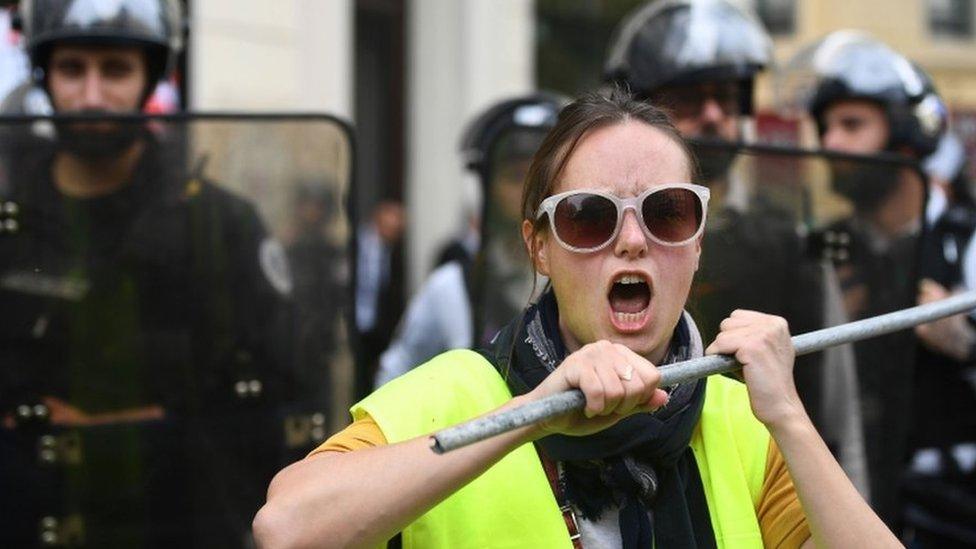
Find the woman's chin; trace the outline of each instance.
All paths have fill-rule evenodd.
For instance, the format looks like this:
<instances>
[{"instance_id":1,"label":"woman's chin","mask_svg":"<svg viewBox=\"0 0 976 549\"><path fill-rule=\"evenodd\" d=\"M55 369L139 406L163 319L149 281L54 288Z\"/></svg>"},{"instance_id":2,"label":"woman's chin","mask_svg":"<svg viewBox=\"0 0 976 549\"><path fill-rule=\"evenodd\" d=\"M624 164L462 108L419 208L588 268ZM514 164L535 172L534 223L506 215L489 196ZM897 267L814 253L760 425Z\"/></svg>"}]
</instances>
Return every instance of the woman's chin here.
<instances>
[{"instance_id":1,"label":"woman's chin","mask_svg":"<svg viewBox=\"0 0 976 549\"><path fill-rule=\"evenodd\" d=\"M668 342L665 335L655 328L661 324L655 321L654 312L650 307L638 314L622 314L611 311L607 340L624 345L636 353L650 360L661 359L655 355L663 354L662 349L666 349Z\"/></svg>"},{"instance_id":2,"label":"woman's chin","mask_svg":"<svg viewBox=\"0 0 976 549\"><path fill-rule=\"evenodd\" d=\"M659 345L658 339L649 326L646 330L622 332L615 330L610 330L606 338L609 341L623 345L638 354L648 358Z\"/></svg>"}]
</instances>

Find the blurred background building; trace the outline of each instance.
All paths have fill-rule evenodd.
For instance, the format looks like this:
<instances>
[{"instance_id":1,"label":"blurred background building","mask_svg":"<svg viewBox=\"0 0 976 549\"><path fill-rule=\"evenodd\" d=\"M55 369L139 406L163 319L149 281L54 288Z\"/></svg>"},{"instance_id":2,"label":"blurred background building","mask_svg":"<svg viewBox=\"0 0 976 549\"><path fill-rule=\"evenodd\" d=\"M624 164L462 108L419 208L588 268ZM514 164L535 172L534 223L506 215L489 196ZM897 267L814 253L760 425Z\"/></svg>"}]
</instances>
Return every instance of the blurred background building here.
<instances>
[{"instance_id":1,"label":"blurred background building","mask_svg":"<svg viewBox=\"0 0 976 549\"><path fill-rule=\"evenodd\" d=\"M380 201L402 201L406 207L405 272L396 278L409 292L431 267L436 250L461 226L462 168L457 151L462 126L472 114L501 98L539 88L574 94L599 86L606 44L616 23L641 0L253 0L187 0L188 46L180 64L179 101L189 109L252 111L328 111L354 121L357 135L357 210L364 216ZM733 0L756 11L775 39L777 60L783 63L802 45L839 28L856 28L869 32L922 65L932 76L951 109L953 121L970 154L976 152L976 0ZM759 84L758 136L766 141L796 142L798 127L777 117L774 80L767 76ZM18 38L14 32L2 43L0 89L26 76L26 65L10 53Z\"/></svg>"},{"instance_id":2,"label":"blurred background building","mask_svg":"<svg viewBox=\"0 0 976 549\"><path fill-rule=\"evenodd\" d=\"M383 200L403 201L406 207L405 273L395 279L411 288L431 268L434 253L462 223L462 166L457 153L461 128L469 116L500 98L535 89L535 6L531 0L282 0L274 2L231 0L189 0L190 27L187 67L187 106L203 110L326 110L353 120L357 130L357 208L364 216Z\"/></svg>"},{"instance_id":3,"label":"blurred background building","mask_svg":"<svg viewBox=\"0 0 976 549\"><path fill-rule=\"evenodd\" d=\"M950 108L955 129L965 141L969 155L976 153L976 2L971 0L732 0L737 5L753 10L773 36L777 63L785 63L802 47L834 30L857 29L867 32L918 63L931 75ZM537 0L535 13L537 81L540 87L575 93L599 85L605 46L616 23L629 11L644 2L640 0L587 0L576 2L556 0ZM757 91L757 129L759 138L766 141L794 143L798 140L798 126L778 117L775 78L768 72L760 78Z\"/></svg>"}]
</instances>

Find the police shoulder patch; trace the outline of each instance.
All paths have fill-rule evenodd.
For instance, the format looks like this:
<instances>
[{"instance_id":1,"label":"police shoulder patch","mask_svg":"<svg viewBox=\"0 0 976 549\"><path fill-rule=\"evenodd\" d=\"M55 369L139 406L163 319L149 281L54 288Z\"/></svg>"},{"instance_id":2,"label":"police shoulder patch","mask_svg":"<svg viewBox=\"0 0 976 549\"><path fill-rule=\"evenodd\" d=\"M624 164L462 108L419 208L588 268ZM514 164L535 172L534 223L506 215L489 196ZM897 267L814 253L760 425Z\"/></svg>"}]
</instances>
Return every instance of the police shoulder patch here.
<instances>
[{"instance_id":1,"label":"police shoulder patch","mask_svg":"<svg viewBox=\"0 0 976 549\"><path fill-rule=\"evenodd\" d=\"M293 283L289 265L284 248L279 241L271 237L267 237L261 243L259 249L259 262L263 273L271 285L281 294L288 295L292 292Z\"/></svg>"}]
</instances>

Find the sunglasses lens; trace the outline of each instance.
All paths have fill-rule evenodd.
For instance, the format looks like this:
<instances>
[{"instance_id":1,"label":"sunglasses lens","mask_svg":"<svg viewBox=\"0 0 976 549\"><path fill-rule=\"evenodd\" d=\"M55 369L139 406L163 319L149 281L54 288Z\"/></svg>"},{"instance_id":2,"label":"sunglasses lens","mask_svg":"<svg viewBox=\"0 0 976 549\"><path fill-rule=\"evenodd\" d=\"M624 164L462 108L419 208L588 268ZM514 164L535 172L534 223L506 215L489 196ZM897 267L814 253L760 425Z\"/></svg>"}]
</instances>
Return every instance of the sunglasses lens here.
<instances>
[{"instance_id":1,"label":"sunglasses lens","mask_svg":"<svg viewBox=\"0 0 976 549\"><path fill-rule=\"evenodd\" d=\"M615 204L606 198L598 195L588 194L577 194L562 199L555 208L553 218L553 224L558 237L565 243L573 247L586 249L595 248L607 242L613 234L616 227L617 217L617 210Z\"/></svg>"},{"instance_id":2,"label":"sunglasses lens","mask_svg":"<svg viewBox=\"0 0 976 549\"><path fill-rule=\"evenodd\" d=\"M642 214L649 230L654 236L665 242L674 243L686 241L697 232L702 221L703 213L702 204L697 194L689 189L677 188L672 188L653 193L645 199L642 208Z\"/></svg>"}]
</instances>

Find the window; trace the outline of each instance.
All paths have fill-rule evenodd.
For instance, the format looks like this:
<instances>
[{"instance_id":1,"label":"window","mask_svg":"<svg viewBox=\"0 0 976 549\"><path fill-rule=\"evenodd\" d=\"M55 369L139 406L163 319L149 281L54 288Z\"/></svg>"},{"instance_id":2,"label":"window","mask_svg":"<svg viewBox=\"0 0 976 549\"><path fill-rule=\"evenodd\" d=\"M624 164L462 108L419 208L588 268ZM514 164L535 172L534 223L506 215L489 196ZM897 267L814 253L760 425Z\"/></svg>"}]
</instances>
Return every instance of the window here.
<instances>
[{"instance_id":1,"label":"window","mask_svg":"<svg viewBox=\"0 0 976 549\"><path fill-rule=\"evenodd\" d=\"M755 0L755 9L758 16L769 33L773 35L787 35L795 33L796 4L795 0Z\"/></svg>"},{"instance_id":2,"label":"window","mask_svg":"<svg viewBox=\"0 0 976 549\"><path fill-rule=\"evenodd\" d=\"M933 35L954 38L961 38L965 39L973 37L973 0L927 0L927 10L929 29Z\"/></svg>"},{"instance_id":3,"label":"window","mask_svg":"<svg viewBox=\"0 0 976 549\"><path fill-rule=\"evenodd\" d=\"M535 4L536 14L536 66L538 87L574 95L597 88L602 84L603 62L613 30L628 13L644 4L646 0L586 0L571 2L564 0L537 0Z\"/></svg>"}]
</instances>

